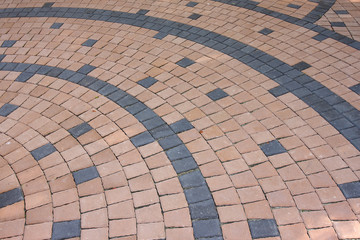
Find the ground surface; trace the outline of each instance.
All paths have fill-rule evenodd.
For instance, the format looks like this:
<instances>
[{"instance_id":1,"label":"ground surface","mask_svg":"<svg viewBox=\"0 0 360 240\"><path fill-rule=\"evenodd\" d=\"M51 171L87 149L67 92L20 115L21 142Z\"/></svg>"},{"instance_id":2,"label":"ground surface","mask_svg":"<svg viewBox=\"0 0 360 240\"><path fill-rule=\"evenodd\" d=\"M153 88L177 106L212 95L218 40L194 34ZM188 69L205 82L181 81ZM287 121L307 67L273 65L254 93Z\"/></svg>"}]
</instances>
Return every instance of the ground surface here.
<instances>
[{"instance_id":1,"label":"ground surface","mask_svg":"<svg viewBox=\"0 0 360 240\"><path fill-rule=\"evenodd\" d=\"M0 239L221 239L360 239L360 113L360 2L343 0L254 1L250 0L158 1L59 1L55 2L7 0L0 2Z\"/></svg>"}]
</instances>

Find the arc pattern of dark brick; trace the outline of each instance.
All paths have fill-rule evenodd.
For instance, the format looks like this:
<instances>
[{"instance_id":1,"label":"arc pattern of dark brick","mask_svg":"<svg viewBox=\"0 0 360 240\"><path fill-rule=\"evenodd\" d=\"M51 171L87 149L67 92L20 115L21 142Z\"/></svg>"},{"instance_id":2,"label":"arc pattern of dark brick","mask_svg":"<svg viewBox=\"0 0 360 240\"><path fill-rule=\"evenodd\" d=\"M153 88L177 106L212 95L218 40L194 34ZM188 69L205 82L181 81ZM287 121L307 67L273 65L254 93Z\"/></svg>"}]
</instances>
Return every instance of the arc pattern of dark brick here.
<instances>
[{"instance_id":1,"label":"arc pattern of dark brick","mask_svg":"<svg viewBox=\"0 0 360 240\"><path fill-rule=\"evenodd\" d=\"M298 26L303 27L316 32L320 34L314 39L323 40L327 38L331 38L342 43L354 48L360 51L360 42L338 33L321 26L314 23L323 16L332 6L336 2L333 0L320 0L319 5L303 18L302 19L295 17L282 13L267 9L263 7L257 6L260 3L250 0L240 0L242 1L234 0L211 0L214 1L219 2L243 8L264 14L281 20Z\"/></svg>"},{"instance_id":2,"label":"arc pattern of dark brick","mask_svg":"<svg viewBox=\"0 0 360 240\"><path fill-rule=\"evenodd\" d=\"M353 132L359 130L360 126L360 112L342 98L331 91L323 85L295 68L268 54L260 50L225 36L197 27L169 20L143 15L108 10L81 8L65 8L56 7L52 8L16 8L0 9L0 18L19 17L49 17L70 18L96 20L130 25L158 31L164 35L172 35L192 41L221 52L234 58L263 74L276 82L288 92L292 93L315 110L342 134L355 147L360 151L360 136L354 136ZM294 19L294 22L308 27L312 24L307 21ZM291 17L272 12L277 16L283 16L284 20L289 20ZM233 0L218 0L221 1L228 1L234 3ZM244 2L235 2L242 6ZM264 9L271 16L271 11ZM30 77L25 74L24 78ZM142 103L139 103L140 108Z\"/></svg>"},{"instance_id":3,"label":"arc pattern of dark brick","mask_svg":"<svg viewBox=\"0 0 360 240\"><path fill-rule=\"evenodd\" d=\"M190 208L195 204L204 204L205 200L210 214L205 214L200 218L196 211L191 211L191 216L195 238L212 237L222 238L222 232L218 215L212 195L207 184L190 152L177 134L190 129L193 127L187 120L183 119L168 126L163 119L153 111L134 97L112 85L98 79L82 73L56 67L45 66L36 64L0 62L0 70L11 71L21 71L22 72L15 81L25 82L31 78L34 74L44 75L54 77L78 84L95 91L111 100L126 110L141 122L147 130L140 135L146 134L147 138L137 138L138 135L130 139L135 146L140 146L157 140L171 162L179 177L180 182L184 190L186 199ZM74 178L77 184L99 176L94 168L89 168L73 173ZM211 228L211 236L208 235L207 226ZM26 75L26 79L22 78L22 74ZM73 128L69 133L74 134Z\"/></svg>"}]
</instances>

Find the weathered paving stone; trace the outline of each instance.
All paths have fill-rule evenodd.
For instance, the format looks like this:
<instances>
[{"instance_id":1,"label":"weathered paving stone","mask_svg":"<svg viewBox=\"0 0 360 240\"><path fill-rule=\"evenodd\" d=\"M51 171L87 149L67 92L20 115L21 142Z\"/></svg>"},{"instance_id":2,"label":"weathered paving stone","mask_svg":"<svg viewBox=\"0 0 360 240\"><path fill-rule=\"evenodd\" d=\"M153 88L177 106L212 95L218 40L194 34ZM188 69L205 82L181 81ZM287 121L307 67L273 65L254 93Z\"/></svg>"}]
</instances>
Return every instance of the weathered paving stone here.
<instances>
[{"instance_id":1,"label":"weathered paving stone","mask_svg":"<svg viewBox=\"0 0 360 240\"><path fill-rule=\"evenodd\" d=\"M135 147L139 147L153 142L155 141L153 137L151 136L149 132L146 131L146 132L141 133L135 136L130 139L132 143L133 143Z\"/></svg>"},{"instance_id":2,"label":"weathered paving stone","mask_svg":"<svg viewBox=\"0 0 360 240\"><path fill-rule=\"evenodd\" d=\"M331 26L334 27L346 27L345 23L343 22L330 22Z\"/></svg>"},{"instance_id":3,"label":"weathered paving stone","mask_svg":"<svg viewBox=\"0 0 360 240\"><path fill-rule=\"evenodd\" d=\"M51 240L58 240L65 239L69 238L80 237L81 229L80 224L80 220L72 220L74 221L55 222L53 223L52 236Z\"/></svg>"},{"instance_id":4,"label":"weathered paving stone","mask_svg":"<svg viewBox=\"0 0 360 240\"><path fill-rule=\"evenodd\" d=\"M90 167L73 172L73 175L75 182L77 185L91 180L95 178L99 177L98 171L97 170L95 166L91 166L93 167Z\"/></svg>"},{"instance_id":5,"label":"weathered paving stone","mask_svg":"<svg viewBox=\"0 0 360 240\"><path fill-rule=\"evenodd\" d=\"M177 174L183 173L198 168L198 166L193 157L186 157L188 158L179 159L181 160L172 161L172 164Z\"/></svg>"},{"instance_id":6,"label":"weathered paving stone","mask_svg":"<svg viewBox=\"0 0 360 240\"><path fill-rule=\"evenodd\" d=\"M300 62L292 66L294 67L294 68L300 71L306 70L307 69L311 67L311 65L303 61Z\"/></svg>"},{"instance_id":7,"label":"weathered paving stone","mask_svg":"<svg viewBox=\"0 0 360 240\"><path fill-rule=\"evenodd\" d=\"M261 238L274 237L279 236L279 232L277 228L277 225L274 219L262 219L260 220L248 221L249 226L251 234L254 239Z\"/></svg>"},{"instance_id":8,"label":"weathered paving stone","mask_svg":"<svg viewBox=\"0 0 360 240\"><path fill-rule=\"evenodd\" d=\"M260 145L261 150L263 151L266 156L270 156L286 152L286 149L281 145L279 141L275 140L272 141L267 143L265 143Z\"/></svg>"},{"instance_id":9,"label":"weathered paving stone","mask_svg":"<svg viewBox=\"0 0 360 240\"><path fill-rule=\"evenodd\" d=\"M50 143L48 143L32 151L31 152L31 153L34 158L34 159L38 161L47 156L55 152L56 150L54 146Z\"/></svg>"},{"instance_id":10,"label":"weathered paving stone","mask_svg":"<svg viewBox=\"0 0 360 240\"><path fill-rule=\"evenodd\" d=\"M24 198L22 191L20 188L16 188L6 192L0 193L0 208L7 207L5 206L11 205L15 203L23 200Z\"/></svg>"},{"instance_id":11,"label":"weathered paving stone","mask_svg":"<svg viewBox=\"0 0 360 240\"><path fill-rule=\"evenodd\" d=\"M359 95L360 95L360 84L357 84L351 87L350 88L350 89Z\"/></svg>"},{"instance_id":12,"label":"weathered paving stone","mask_svg":"<svg viewBox=\"0 0 360 240\"><path fill-rule=\"evenodd\" d=\"M219 100L228 96L228 94L221 89L219 88L216 89L206 94L211 100L215 101Z\"/></svg>"},{"instance_id":13,"label":"weathered paving stone","mask_svg":"<svg viewBox=\"0 0 360 240\"><path fill-rule=\"evenodd\" d=\"M87 74L94 70L95 69L97 68L88 64L86 64L80 68L77 72L83 74Z\"/></svg>"},{"instance_id":14,"label":"weathered paving stone","mask_svg":"<svg viewBox=\"0 0 360 240\"><path fill-rule=\"evenodd\" d=\"M2 43L1 47L4 48L9 48L13 46L16 42L16 40L6 40Z\"/></svg>"},{"instance_id":15,"label":"weathered paving stone","mask_svg":"<svg viewBox=\"0 0 360 240\"><path fill-rule=\"evenodd\" d=\"M194 61L188 58L184 58L175 63L178 65L185 68L189 66L190 66L195 63Z\"/></svg>"},{"instance_id":16,"label":"weathered paving stone","mask_svg":"<svg viewBox=\"0 0 360 240\"><path fill-rule=\"evenodd\" d=\"M289 4L286 6L291 8L298 9L302 7L299 5L293 4Z\"/></svg>"},{"instance_id":17,"label":"weathered paving stone","mask_svg":"<svg viewBox=\"0 0 360 240\"><path fill-rule=\"evenodd\" d=\"M83 44L82 42L82 46L92 47L98 40L90 39L86 40Z\"/></svg>"},{"instance_id":18,"label":"weathered paving stone","mask_svg":"<svg viewBox=\"0 0 360 240\"><path fill-rule=\"evenodd\" d=\"M60 29L62 27L63 23L53 23L50 28L53 29Z\"/></svg>"},{"instance_id":19,"label":"weathered paving stone","mask_svg":"<svg viewBox=\"0 0 360 240\"><path fill-rule=\"evenodd\" d=\"M82 123L68 130L68 131L73 137L77 138L86 133L92 130L93 129L88 123L84 122L85 123Z\"/></svg>"},{"instance_id":20,"label":"weathered paving stone","mask_svg":"<svg viewBox=\"0 0 360 240\"><path fill-rule=\"evenodd\" d=\"M220 236L222 235L221 232L219 220L215 219L210 219L208 220L203 220L195 221L193 222L194 236L196 238L200 238L198 239L204 238L208 238L206 239L213 237Z\"/></svg>"},{"instance_id":21,"label":"weathered paving stone","mask_svg":"<svg viewBox=\"0 0 360 240\"><path fill-rule=\"evenodd\" d=\"M150 87L158 81L154 78L152 77L148 77L144 79L137 82L137 83L146 88L149 88Z\"/></svg>"},{"instance_id":22,"label":"weathered paving stone","mask_svg":"<svg viewBox=\"0 0 360 240\"><path fill-rule=\"evenodd\" d=\"M191 1L185 5L188 7L194 7L199 4L196 2Z\"/></svg>"},{"instance_id":23,"label":"weathered paving stone","mask_svg":"<svg viewBox=\"0 0 360 240\"><path fill-rule=\"evenodd\" d=\"M184 191L188 204L195 203L207 200L212 199L211 193L207 187L208 186L201 186L199 187L192 188L186 189Z\"/></svg>"},{"instance_id":24,"label":"weathered paving stone","mask_svg":"<svg viewBox=\"0 0 360 240\"><path fill-rule=\"evenodd\" d=\"M137 14L142 15L144 15L150 11L145 9L140 9L137 13Z\"/></svg>"},{"instance_id":25,"label":"weathered paving stone","mask_svg":"<svg viewBox=\"0 0 360 240\"><path fill-rule=\"evenodd\" d=\"M6 117L17 109L19 106L12 104L7 103L3 105L0 109L0 116Z\"/></svg>"},{"instance_id":26,"label":"weathered paving stone","mask_svg":"<svg viewBox=\"0 0 360 240\"><path fill-rule=\"evenodd\" d=\"M26 72L22 72L16 79L15 81L21 82L25 82L30 79L30 78L34 76L34 73Z\"/></svg>"},{"instance_id":27,"label":"weathered paving stone","mask_svg":"<svg viewBox=\"0 0 360 240\"><path fill-rule=\"evenodd\" d=\"M344 195L346 199L355 198L359 198L360 196L360 182L358 181L356 182L354 182L346 183L338 185L340 189Z\"/></svg>"},{"instance_id":28,"label":"weathered paving stone","mask_svg":"<svg viewBox=\"0 0 360 240\"><path fill-rule=\"evenodd\" d=\"M194 13L187 18L189 18L193 20L196 20L202 16L199 14Z\"/></svg>"},{"instance_id":29,"label":"weathered paving stone","mask_svg":"<svg viewBox=\"0 0 360 240\"><path fill-rule=\"evenodd\" d=\"M171 129L177 134L191 129L194 128L190 122L186 119L184 119L186 118L182 119L170 125Z\"/></svg>"},{"instance_id":30,"label":"weathered paving stone","mask_svg":"<svg viewBox=\"0 0 360 240\"><path fill-rule=\"evenodd\" d=\"M261 30L258 32L264 35L268 35L272 33L274 31L268 28L265 28Z\"/></svg>"},{"instance_id":31,"label":"weathered paving stone","mask_svg":"<svg viewBox=\"0 0 360 240\"><path fill-rule=\"evenodd\" d=\"M159 140L159 143L161 147L165 150L167 150L173 148L182 144L183 144L180 138L176 135L172 135L168 136Z\"/></svg>"},{"instance_id":32,"label":"weathered paving stone","mask_svg":"<svg viewBox=\"0 0 360 240\"><path fill-rule=\"evenodd\" d=\"M275 87L269 90L269 91L273 96L278 97L283 95L289 92L287 89L281 86L276 86L278 87Z\"/></svg>"},{"instance_id":33,"label":"weathered paving stone","mask_svg":"<svg viewBox=\"0 0 360 240\"><path fill-rule=\"evenodd\" d=\"M218 215L216 210L214 201L211 199L212 200L207 200L202 202L190 204L189 207L192 220L193 219L213 219L218 218Z\"/></svg>"},{"instance_id":34,"label":"weathered paving stone","mask_svg":"<svg viewBox=\"0 0 360 240\"><path fill-rule=\"evenodd\" d=\"M200 171L199 170L195 170L184 174L178 177L182 186L184 189L189 188L197 187L205 185L205 180Z\"/></svg>"}]
</instances>

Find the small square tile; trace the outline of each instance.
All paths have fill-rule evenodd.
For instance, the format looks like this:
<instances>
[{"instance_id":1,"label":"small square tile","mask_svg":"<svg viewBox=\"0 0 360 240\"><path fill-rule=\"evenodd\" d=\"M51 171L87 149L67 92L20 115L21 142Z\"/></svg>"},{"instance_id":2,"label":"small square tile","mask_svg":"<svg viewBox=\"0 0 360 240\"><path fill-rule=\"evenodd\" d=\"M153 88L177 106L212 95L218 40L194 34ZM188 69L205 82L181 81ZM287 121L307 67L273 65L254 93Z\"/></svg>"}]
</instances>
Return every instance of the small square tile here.
<instances>
[{"instance_id":1,"label":"small square tile","mask_svg":"<svg viewBox=\"0 0 360 240\"><path fill-rule=\"evenodd\" d=\"M31 150L31 154L34 158L34 159L38 161L47 156L51 154L56 151L55 147L50 143L47 144L42 146L32 151Z\"/></svg>"},{"instance_id":2,"label":"small square tile","mask_svg":"<svg viewBox=\"0 0 360 240\"><path fill-rule=\"evenodd\" d=\"M8 48L13 46L16 42L16 40L6 40L2 43L1 47L4 48Z\"/></svg>"},{"instance_id":3,"label":"small square tile","mask_svg":"<svg viewBox=\"0 0 360 240\"><path fill-rule=\"evenodd\" d=\"M199 187L198 187L187 189L184 190L185 196L189 204L200 202L207 200L212 199L212 196L207 186L201 186Z\"/></svg>"},{"instance_id":4,"label":"small square tile","mask_svg":"<svg viewBox=\"0 0 360 240\"><path fill-rule=\"evenodd\" d=\"M187 18L189 18L193 20L196 20L202 16L202 15L194 13Z\"/></svg>"},{"instance_id":5,"label":"small square tile","mask_svg":"<svg viewBox=\"0 0 360 240\"><path fill-rule=\"evenodd\" d=\"M200 171L199 170L195 170L184 174L178 177L181 184L184 189L186 188L197 187L205 185L205 180Z\"/></svg>"},{"instance_id":6,"label":"small square tile","mask_svg":"<svg viewBox=\"0 0 360 240\"><path fill-rule=\"evenodd\" d=\"M194 128L192 124L186 119L184 119L186 118L182 119L170 125L170 128L177 134L191 129Z\"/></svg>"},{"instance_id":7,"label":"small square tile","mask_svg":"<svg viewBox=\"0 0 360 240\"><path fill-rule=\"evenodd\" d=\"M213 200L211 199L212 200L207 200L202 202L191 204L190 203L189 208L192 220L193 219L211 219L218 218L218 216L215 205Z\"/></svg>"},{"instance_id":8,"label":"small square tile","mask_svg":"<svg viewBox=\"0 0 360 240\"><path fill-rule=\"evenodd\" d=\"M0 209L9 205L11 205L24 199L24 197L22 192L20 188L16 188L6 192L0 193Z\"/></svg>"},{"instance_id":9,"label":"small square tile","mask_svg":"<svg viewBox=\"0 0 360 240\"><path fill-rule=\"evenodd\" d=\"M360 196L360 182L358 181L356 182L354 182L346 183L338 185L340 189L344 195L346 199L353 198L359 198Z\"/></svg>"},{"instance_id":10,"label":"small square tile","mask_svg":"<svg viewBox=\"0 0 360 240\"><path fill-rule=\"evenodd\" d=\"M145 88L149 88L150 87L158 81L154 78L152 77L148 77L144 79L137 82L137 83Z\"/></svg>"},{"instance_id":11,"label":"small square tile","mask_svg":"<svg viewBox=\"0 0 360 240\"><path fill-rule=\"evenodd\" d=\"M299 5L293 4L289 4L286 6L291 8L298 9L302 7Z\"/></svg>"},{"instance_id":12,"label":"small square tile","mask_svg":"<svg viewBox=\"0 0 360 240\"><path fill-rule=\"evenodd\" d=\"M350 88L350 89L359 95L360 95L360 84L357 84L351 87Z\"/></svg>"},{"instance_id":13,"label":"small square tile","mask_svg":"<svg viewBox=\"0 0 360 240\"><path fill-rule=\"evenodd\" d=\"M211 100L216 101L220 99L224 98L228 96L228 94L221 89L219 88L216 89L206 94Z\"/></svg>"},{"instance_id":14,"label":"small square tile","mask_svg":"<svg viewBox=\"0 0 360 240\"><path fill-rule=\"evenodd\" d=\"M179 61L175 63L180 66L185 68L195 63L193 60L186 58L184 58Z\"/></svg>"},{"instance_id":15,"label":"small square tile","mask_svg":"<svg viewBox=\"0 0 360 240\"><path fill-rule=\"evenodd\" d=\"M303 61L300 62L292 66L294 67L294 68L300 71L302 71L311 67L311 65Z\"/></svg>"},{"instance_id":16,"label":"small square tile","mask_svg":"<svg viewBox=\"0 0 360 240\"><path fill-rule=\"evenodd\" d=\"M289 92L287 89L281 86L276 86L278 87L275 87L269 90L269 91L273 96L278 97L283 95Z\"/></svg>"},{"instance_id":17,"label":"small square tile","mask_svg":"<svg viewBox=\"0 0 360 240\"><path fill-rule=\"evenodd\" d=\"M287 152L286 150L281 144L278 140L273 140L273 141L266 143L260 145L261 150L263 151L266 156L270 156L282 153Z\"/></svg>"},{"instance_id":18,"label":"small square tile","mask_svg":"<svg viewBox=\"0 0 360 240\"><path fill-rule=\"evenodd\" d=\"M77 185L91 180L96 178L99 177L99 174L95 166L91 166L93 167L90 167L73 172L73 175L75 182Z\"/></svg>"},{"instance_id":19,"label":"small square tile","mask_svg":"<svg viewBox=\"0 0 360 240\"><path fill-rule=\"evenodd\" d=\"M148 13L150 11L145 9L140 9L137 13L137 14L142 15L144 15Z\"/></svg>"},{"instance_id":20,"label":"small square tile","mask_svg":"<svg viewBox=\"0 0 360 240\"><path fill-rule=\"evenodd\" d=\"M343 22L330 22L331 26L334 27L346 27L345 23Z\"/></svg>"},{"instance_id":21,"label":"small square tile","mask_svg":"<svg viewBox=\"0 0 360 240\"><path fill-rule=\"evenodd\" d=\"M89 39L85 41L82 45L83 46L91 47L99 40Z\"/></svg>"},{"instance_id":22,"label":"small square tile","mask_svg":"<svg viewBox=\"0 0 360 240\"><path fill-rule=\"evenodd\" d=\"M62 28L60 27L64 24L62 23L53 23L51 27L49 27L53 29L57 29Z\"/></svg>"},{"instance_id":23,"label":"small square tile","mask_svg":"<svg viewBox=\"0 0 360 240\"><path fill-rule=\"evenodd\" d=\"M88 64L86 64L80 68L77 72L82 74L86 74L86 75L95 69L97 68Z\"/></svg>"},{"instance_id":24,"label":"small square tile","mask_svg":"<svg viewBox=\"0 0 360 240\"><path fill-rule=\"evenodd\" d=\"M136 147L144 146L145 145L151 143L155 141L153 137L151 136L149 132L146 131L146 132L141 133L135 136L130 139L131 141L134 145Z\"/></svg>"},{"instance_id":25,"label":"small square tile","mask_svg":"<svg viewBox=\"0 0 360 240\"><path fill-rule=\"evenodd\" d=\"M165 32L159 32L153 36L153 38L160 39L160 40L164 38L169 34Z\"/></svg>"},{"instance_id":26,"label":"small square tile","mask_svg":"<svg viewBox=\"0 0 360 240\"><path fill-rule=\"evenodd\" d=\"M6 117L18 108L19 106L7 103L3 105L0 109L0 116Z\"/></svg>"},{"instance_id":27,"label":"small square tile","mask_svg":"<svg viewBox=\"0 0 360 240\"><path fill-rule=\"evenodd\" d=\"M52 236L51 240L58 240L65 239L69 238L80 237L81 229L80 224L80 220L74 220L72 221L59 222L55 222L53 223Z\"/></svg>"},{"instance_id":28,"label":"small square tile","mask_svg":"<svg viewBox=\"0 0 360 240\"><path fill-rule=\"evenodd\" d=\"M21 82L25 82L30 79L30 78L34 76L34 73L24 72L22 72L16 79L15 81Z\"/></svg>"},{"instance_id":29,"label":"small square tile","mask_svg":"<svg viewBox=\"0 0 360 240\"><path fill-rule=\"evenodd\" d=\"M280 235L278 229L277 230L277 225L274 219L262 219L260 220L252 221L248 221L249 226L251 234L254 239L260 238L275 237Z\"/></svg>"},{"instance_id":30,"label":"small square tile","mask_svg":"<svg viewBox=\"0 0 360 240\"><path fill-rule=\"evenodd\" d=\"M194 7L199 4L196 2L191 1L185 5L188 7Z\"/></svg>"},{"instance_id":31,"label":"small square tile","mask_svg":"<svg viewBox=\"0 0 360 240\"><path fill-rule=\"evenodd\" d=\"M220 237L221 236L221 232L220 223L218 219L212 219L208 220L202 220L194 221L193 224L194 237L197 239L202 238L206 238L217 239L214 237L218 236Z\"/></svg>"},{"instance_id":32,"label":"small square tile","mask_svg":"<svg viewBox=\"0 0 360 240\"><path fill-rule=\"evenodd\" d=\"M69 133L75 138L77 138L93 129L88 123L84 122L84 123L78 125L68 130Z\"/></svg>"},{"instance_id":33,"label":"small square tile","mask_svg":"<svg viewBox=\"0 0 360 240\"><path fill-rule=\"evenodd\" d=\"M272 33L274 31L268 28L265 28L261 30L258 32L264 35L268 35Z\"/></svg>"}]
</instances>

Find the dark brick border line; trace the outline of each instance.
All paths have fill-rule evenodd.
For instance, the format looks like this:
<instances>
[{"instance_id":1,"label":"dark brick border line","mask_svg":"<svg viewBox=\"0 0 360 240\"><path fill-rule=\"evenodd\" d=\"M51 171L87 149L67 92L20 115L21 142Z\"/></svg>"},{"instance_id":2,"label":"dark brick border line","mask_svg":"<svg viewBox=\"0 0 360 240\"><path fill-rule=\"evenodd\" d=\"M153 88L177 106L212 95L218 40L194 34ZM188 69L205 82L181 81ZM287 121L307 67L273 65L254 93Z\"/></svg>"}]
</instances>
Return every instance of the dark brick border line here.
<instances>
[{"instance_id":1,"label":"dark brick border line","mask_svg":"<svg viewBox=\"0 0 360 240\"><path fill-rule=\"evenodd\" d=\"M112 85L83 73L79 69L78 72L60 68L33 64L0 62L0 70L22 72L15 81L24 82L28 80L35 74L39 74L54 77L78 84L94 91L106 97L126 110L144 125L143 126L148 130L129 139L138 147L156 141L158 141L171 162L178 175L181 184L184 190L185 196L189 206L191 218L193 225L194 235L196 239L201 238L212 237L222 239L222 232L216 207L208 186L197 165L190 152L177 134L193 128L190 122L184 119L169 125L160 117L156 113L134 97ZM76 183L77 184L99 177L95 167L89 167L72 173ZM54 147L45 145L40 149L36 149L31 153L40 159L52 153ZM90 128L84 123L68 130L70 134L77 136ZM196 205L203 205L206 204L207 212L200 212L201 208L193 207Z\"/></svg>"},{"instance_id":2,"label":"dark brick border line","mask_svg":"<svg viewBox=\"0 0 360 240\"><path fill-rule=\"evenodd\" d=\"M318 6L302 19L285 14L281 13L258 6L256 6L260 3L250 0L211 0L218 2L243 8L264 14L287 22L293 24L300 26L319 33L314 39L321 41L327 38L331 38L342 43L354 48L360 51L360 42L338 33L315 24L316 21L322 17L332 6L334 0L321 0Z\"/></svg>"},{"instance_id":3,"label":"dark brick border line","mask_svg":"<svg viewBox=\"0 0 360 240\"><path fill-rule=\"evenodd\" d=\"M352 132L360 130L360 112L350 104L317 81L303 73L294 67L289 65L274 57L260 50L230 38L198 27L163 19L137 14L106 10L81 8L10 8L8 9L0 9L0 18L33 17L47 17L70 18L96 20L130 25L157 31L163 36L172 35L192 41L221 52L230 56L236 59L252 68L278 83L282 89L282 93L291 92L296 96L315 110L333 126L356 148L360 151L360 136L355 136ZM24 80L31 77L27 71L20 75ZM129 111L134 115L137 108L132 107ZM136 101L129 96L123 99L127 101ZM138 108L144 107L142 103L137 103ZM115 95L112 100L116 101L119 100ZM119 92L118 95L123 96L124 92ZM79 73L71 78L79 77ZM308 21L300 20L301 24ZM3 59L4 55L0 55L0 59ZM93 81L85 79L82 81ZM143 124L147 124L146 120Z\"/></svg>"}]
</instances>

